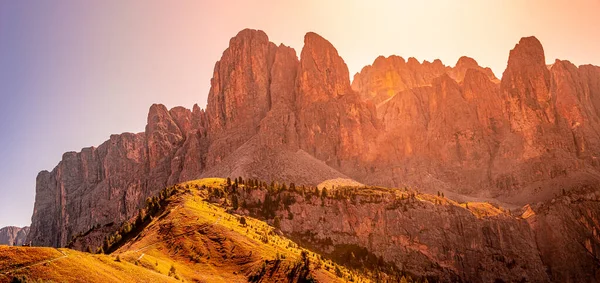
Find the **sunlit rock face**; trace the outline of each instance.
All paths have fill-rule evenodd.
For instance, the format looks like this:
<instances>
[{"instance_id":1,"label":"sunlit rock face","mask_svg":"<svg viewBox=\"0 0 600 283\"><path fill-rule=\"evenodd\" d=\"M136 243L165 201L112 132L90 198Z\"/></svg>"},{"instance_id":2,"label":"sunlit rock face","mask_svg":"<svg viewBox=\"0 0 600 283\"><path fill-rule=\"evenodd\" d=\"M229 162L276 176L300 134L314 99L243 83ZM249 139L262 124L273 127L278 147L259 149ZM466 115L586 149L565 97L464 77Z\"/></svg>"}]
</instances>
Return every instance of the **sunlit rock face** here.
<instances>
[{"instance_id":1,"label":"sunlit rock face","mask_svg":"<svg viewBox=\"0 0 600 283\"><path fill-rule=\"evenodd\" d=\"M363 160L370 158L373 142L377 135L377 121L375 115L375 109L369 104L362 101L357 93L350 88L348 68L331 43L314 33L307 33L305 37L305 44L301 53L301 58L298 71L296 109L298 113L298 121L296 125L299 137L300 148L321 160L332 166L350 170Z\"/></svg>"},{"instance_id":2,"label":"sunlit rock face","mask_svg":"<svg viewBox=\"0 0 600 283\"><path fill-rule=\"evenodd\" d=\"M498 81L491 70L492 69L480 67L474 59L464 56L458 59L455 67L445 66L439 59L432 62L424 61L420 63L413 57L409 58L408 61L401 57L393 55L386 58L382 56L377 57L372 65L366 66L359 73L355 74L352 84L352 88L360 94L363 99L371 101L376 105L381 105L387 100L404 90L425 86L431 86L434 79L444 74L448 74L452 78L458 82L463 81L468 69L474 69L482 72L491 80Z\"/></svg>"}]
</instances>

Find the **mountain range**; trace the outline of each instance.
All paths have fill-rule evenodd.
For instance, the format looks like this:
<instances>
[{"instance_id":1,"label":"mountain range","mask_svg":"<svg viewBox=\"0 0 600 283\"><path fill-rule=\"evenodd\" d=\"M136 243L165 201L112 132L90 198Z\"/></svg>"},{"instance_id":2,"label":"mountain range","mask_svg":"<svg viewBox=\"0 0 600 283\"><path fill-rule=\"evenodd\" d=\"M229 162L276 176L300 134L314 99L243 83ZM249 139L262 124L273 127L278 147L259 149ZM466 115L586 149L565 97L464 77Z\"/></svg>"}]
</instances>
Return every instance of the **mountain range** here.
<instances>
[{"instance_id":1,"label":"mountain range","mask_svg":"<svg viewBox=\"0 0 600 283\"><path fill-rule=\"evenodd\" d=\"M599 226L600 172L600 66L576 66L560 59L547 66L543 47L535 37L522 38L509 53L507 67L500 79L469 57L461 57L453 68L439 61L425 62L393 56L378 58L355 75L351 84L348 68L332 44L315 33L307 33L299 56L293 48L272 43L263 31L245 29L232 38L215 67L206 108L171 108L156 104L150 107L145 132L115 135L99 146L66 153L52 172L43 171L37 176L35 205L28 239L36 246L83 248L101 245L104 238L137 215L147 198L174 184L206 177L238 177L313 187L332 179L372 186L393 187L419 195L423 193L447 197L398 205L395 191L379 191L351 203L324 200L322 205L298 204L289 213L275 209L275 215L290 213L293 218L282 222L281 232L334 258L337 247L353 248L354 255L363 249L402 269L443 281L535 281L578 282L600 277L600 245ZM472 202L486 206L484 215L468 212L474 209L460 206ZM266 202L263 195L242 197L247 201ZM409 213L397 213L408 205Z\"/></svg>"}]
</instances>

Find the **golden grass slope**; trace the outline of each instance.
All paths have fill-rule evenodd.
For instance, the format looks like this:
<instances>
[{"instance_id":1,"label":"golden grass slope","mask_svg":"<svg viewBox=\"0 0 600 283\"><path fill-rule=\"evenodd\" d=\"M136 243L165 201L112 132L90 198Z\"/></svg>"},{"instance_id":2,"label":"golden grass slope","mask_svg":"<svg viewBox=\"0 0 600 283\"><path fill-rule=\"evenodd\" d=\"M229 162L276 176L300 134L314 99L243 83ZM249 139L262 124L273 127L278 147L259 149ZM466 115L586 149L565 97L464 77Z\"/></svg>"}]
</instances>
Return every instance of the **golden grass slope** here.
<instances>
[{"instance_id":1,"label":"golden grass slope","mask_svg":"<svg viewBox=\"0 0 600 283\"><path fill-rule=\"evenodd\" d=\"M309 269L304 268L304 262L301 256L302 249L295 243L279 235L274 228L261 221L245 216L246 224L240 223L241 216L230 214L223 208L205 201L206 191L201 189L202 185L216 187L225 184L225 179L210 178L185 183L180 187L188 187L170 198L165 211L154 219L138 236L126 243L110 255L97 255L66 249L23 247L0 247L0 282L9 282L14 277L25 276L30 280L40 280L54 282L247 282L251 280L255 282L296 282L307 279L313 279L317 282L346 282L341 278L336 276L333 270L339 270L347 277L353 276L356 282L368 282L368 280L309 251L305 252L309 262Z\"/></svg>"},{"instance_id":2,"label":"golden grass slope","mask_svg":"<svg viewBox=\"0 0 600 283\"><path fill-rule=\"evenodd\" d=\"M123 261L117 262L113 256L105 255L95 255L68 249L61 249L34 247L14 247L0 246L0 282L10 282L15 277L25 276L30 280L37 280L55 282L178 282L175 279L149 270L131 263Z\"/></svg>"},{"instance_id":3,"label":"golden grass slope","mask_svg":"<svg viewBox=\"0 0 600 283\"><path fill-rule=\"evenodd\" d=\"M297 244L275 233L274 228L261 221L245 216L246 225L240 223L240 216L230 214L223 208L205 201L206 191L199 189L202 185L216 187L225 183L224 179L211 178L180 184L184 187L191 187L187 192L176 195L166 212L147 227L138 238L119 248L115 253L128 262L133 262L152 270L166 275L173 265L176 272L173 276L192 282L247 282L250 277L262 274L257 282L285 282L298 280L298 274L294 272L301 260L300 254L302 250ZM322 261L319 256L309 252L311 277L321 282L344 282L332 273L334 264L328 261ZM330 267L331 272L324 269ZM316 268L320 264L322 268Z\"/></svg>"}]
</instances>

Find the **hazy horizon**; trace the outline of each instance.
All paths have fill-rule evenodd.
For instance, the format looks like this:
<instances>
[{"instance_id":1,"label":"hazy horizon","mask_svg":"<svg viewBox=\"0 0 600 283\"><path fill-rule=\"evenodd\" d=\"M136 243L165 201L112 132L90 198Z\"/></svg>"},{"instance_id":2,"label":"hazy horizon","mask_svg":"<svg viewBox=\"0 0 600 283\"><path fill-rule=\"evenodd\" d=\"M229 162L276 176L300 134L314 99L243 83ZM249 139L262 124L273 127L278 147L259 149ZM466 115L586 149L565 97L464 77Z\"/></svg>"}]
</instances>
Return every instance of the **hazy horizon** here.
<instances>
[{"instance_id":1,"label":"hazy horizon","mask_svg":"<svg viewBox=\"0 0 600 283\"><path fill-rule=\"evenodd\" d=\"M228 45L229 39L245 28L262 29L274 43L291 46L300 54L305 33L311 31L318 33L334 45L349 67L351 77L380 56L398 55L405 58L414 57L419 61L440 59L446 65L453 66L461 55L472 57L482 66L491 68L497 77L501 77L507 62L509 52L521 37L534 35L540 40L545 49L546 63L551 64L556 58L568 60L577 65L587 64L600 65L600 41L597 30L600 20L595 14L600 10L600 0L584 0L573 2L547 1L502 1L486 2L474 1L355 1L226 1L219 3L192 1L169 3L158 1L107 1L88 3L71 0L49 2L4 1L0 3L0 90L2 94L0 129L0 226L29 226L34 203L36 174L42 170L51 171L59 162L63 153L101 144L112 134L144 131L148 108L154 103L191 108L193 104L205 107L214 65Z\"/></svg>"}]
</instances>

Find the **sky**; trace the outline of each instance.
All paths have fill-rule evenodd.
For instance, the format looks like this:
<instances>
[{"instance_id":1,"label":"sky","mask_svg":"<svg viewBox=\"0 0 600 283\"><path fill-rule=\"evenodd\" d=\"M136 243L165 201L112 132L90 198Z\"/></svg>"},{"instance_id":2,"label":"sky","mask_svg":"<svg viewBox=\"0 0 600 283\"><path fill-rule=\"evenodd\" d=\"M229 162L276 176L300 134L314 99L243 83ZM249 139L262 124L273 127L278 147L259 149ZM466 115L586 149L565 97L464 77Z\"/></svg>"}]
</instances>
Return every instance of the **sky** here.
<instances>
[{"instance_id":1,"label":"sky","mask_svg":"<svg viewBox=\"0 0 600 283\"><path fill-rule=\"evenodd\" d=\"M42 170L52 171L65 152L98 145L115 133L144 131L148 108L154 103L191 108L195 103L205 108L214 65L228 45L229 39L245 28L261 29L267 33L271 41L294 47L299 56L302 47L304 34L309 31L316 32L332 42L349 67L351 77L380 55L397 55L431 61L438 58L447 65L454 65L460 56L466 55L476 59L480 65L490 67L499 78L506 67L509 52L521 37L534 35L543 43L548 64L557 58L569 60L575 64L600 64L600 0L511 0L493 1L467 0L461 1L341 0L337 1L315 0L257 0L190 1L118 0L90 1L68 0L42 1L18 1L0 0L0 226L29 226L33 208L37 173Z\"/></svg>"}]
</instances>

